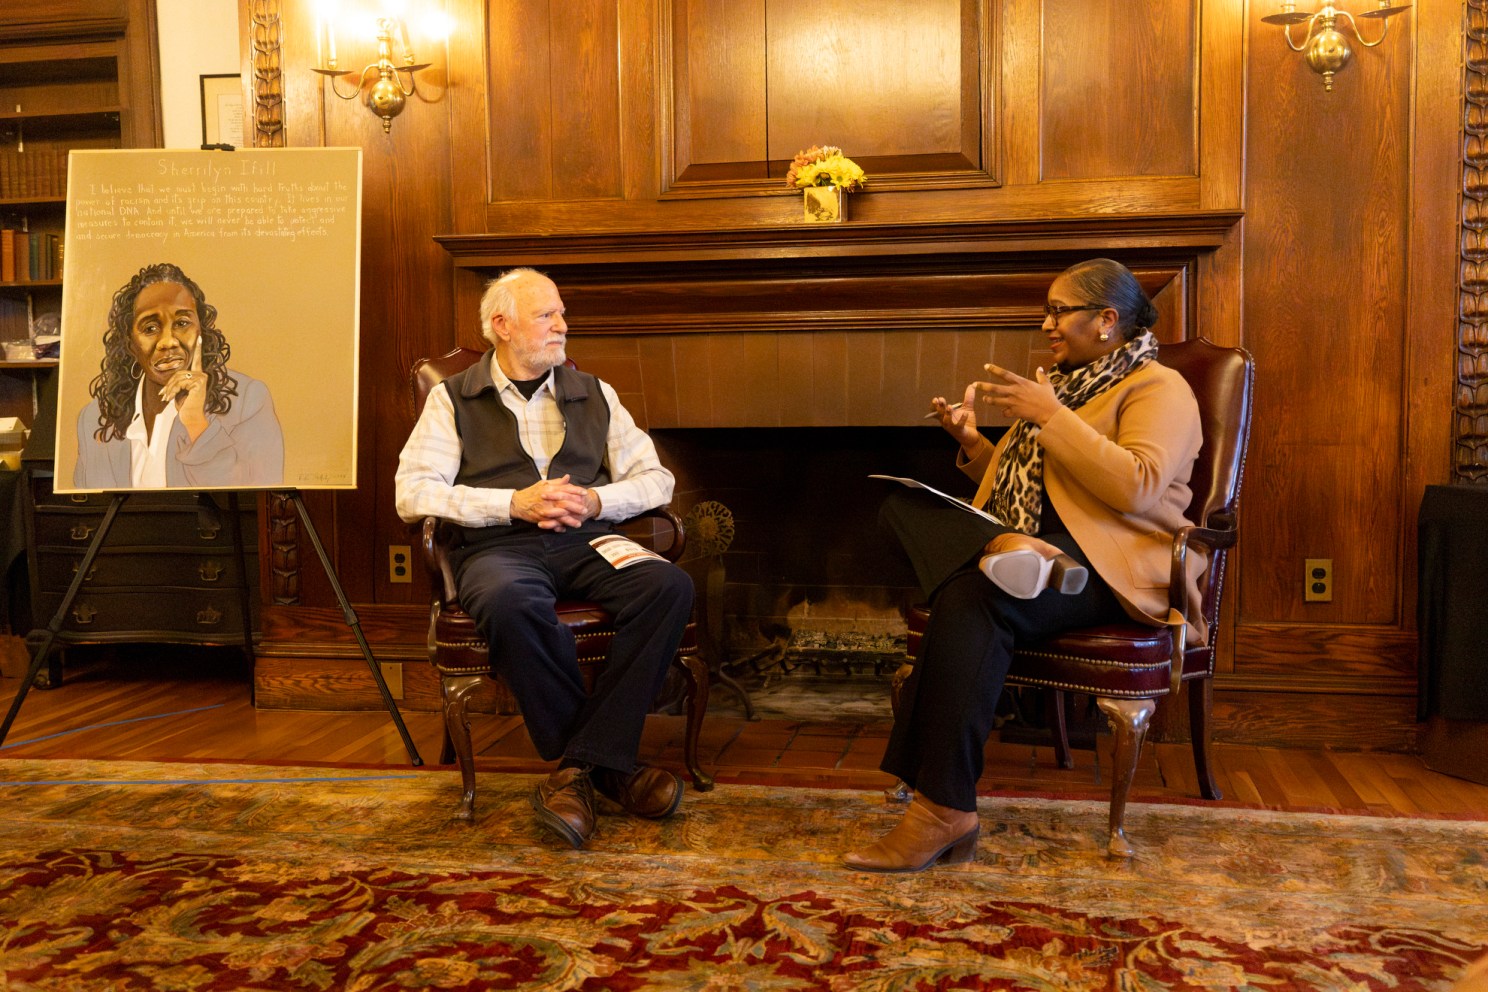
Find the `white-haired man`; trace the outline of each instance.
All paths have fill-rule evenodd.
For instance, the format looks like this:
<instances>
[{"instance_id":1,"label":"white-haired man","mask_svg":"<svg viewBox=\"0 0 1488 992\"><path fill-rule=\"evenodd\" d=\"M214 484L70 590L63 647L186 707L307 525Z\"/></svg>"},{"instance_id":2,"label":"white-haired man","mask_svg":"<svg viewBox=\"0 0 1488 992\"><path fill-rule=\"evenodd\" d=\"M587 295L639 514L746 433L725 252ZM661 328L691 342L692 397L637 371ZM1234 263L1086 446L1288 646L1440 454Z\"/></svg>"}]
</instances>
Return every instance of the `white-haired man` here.
<instances>
[{"instance_id":1,"label":"white-haired man","mask_svg":"<svg viewBox=\"0 0 1488 992\"><path fill-rule=\"evenodd\" d=\"M657 695L690 615L693 592L687 573L659 558L617 567L591 544L616 522L669 502L675 481L610 385L566 365L566 311L555 283L534 269L513 269L489 283L479 308L483 335L494 347L475 364L433 388L400 458L395 484L397 511L408 522L432 515L458 524L461 540L451 556L462 603L488 641L492 667L510 684L537 752L560 767L534 790L533 804L541 824L578 849L585 845L595 829L595 788L634 815L658 819L675 813L684 791L680 777L636 761L644 719ZM553 611L559 597L598 601L615 617L616 631L606 667L592 693L587 692L576 661L575 639Z\"/></svg>"}]
</instances>

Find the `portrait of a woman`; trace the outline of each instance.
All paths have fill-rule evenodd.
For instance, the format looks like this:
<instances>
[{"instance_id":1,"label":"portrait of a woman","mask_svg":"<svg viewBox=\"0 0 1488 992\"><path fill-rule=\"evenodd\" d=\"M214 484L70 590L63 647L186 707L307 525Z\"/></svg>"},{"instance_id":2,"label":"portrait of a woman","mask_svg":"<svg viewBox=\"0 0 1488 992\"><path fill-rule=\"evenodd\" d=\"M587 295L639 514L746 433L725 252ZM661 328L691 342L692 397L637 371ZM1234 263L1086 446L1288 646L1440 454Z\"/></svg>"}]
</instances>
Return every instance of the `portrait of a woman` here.
<instances>
[{"instance_id":1,"label":"portrait of a woman","mask_svg":"<svg viewBox=\"0 0 1488 992\"><path fill-rule=\"evenodd\" d=\"M100 372L89 384L91 399L77 420L78 457L73 482L80 489L230 488L275 486L283 482L285 442L269 391L265 383L227 367L232 350L217 323L218 314L198 285L173 263L148 264L115 293L109 313Z\"/></svg>"}]
</instances>

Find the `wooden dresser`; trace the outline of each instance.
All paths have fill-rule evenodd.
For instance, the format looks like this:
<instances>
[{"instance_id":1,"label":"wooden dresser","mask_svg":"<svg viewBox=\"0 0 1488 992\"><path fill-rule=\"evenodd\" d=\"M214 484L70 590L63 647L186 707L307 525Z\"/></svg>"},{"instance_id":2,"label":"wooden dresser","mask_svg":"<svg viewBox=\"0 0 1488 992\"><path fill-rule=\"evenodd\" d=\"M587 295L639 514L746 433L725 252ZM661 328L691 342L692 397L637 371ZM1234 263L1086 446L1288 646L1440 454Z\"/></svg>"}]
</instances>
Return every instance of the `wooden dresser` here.
<instances>
[{"instance_id":1,"label":"wooden dresser","mask_svg":"<svg viewBox=\"0 0 1488 992\"><path fill-rule=\"evenodd\" d=\"M251 494L238 496L246 582L240 579L227 493L142 492L128 495L58 633L61 643L155 642L168 643L242 644L245 609L250 612L251 629L257 630L258 555L255 500ZM113 498L112 493L55 494L50 471L36 464L26 469L30 498L24 502L33 623L43 629L53 618Z\"/></svg>"}]
</instances>

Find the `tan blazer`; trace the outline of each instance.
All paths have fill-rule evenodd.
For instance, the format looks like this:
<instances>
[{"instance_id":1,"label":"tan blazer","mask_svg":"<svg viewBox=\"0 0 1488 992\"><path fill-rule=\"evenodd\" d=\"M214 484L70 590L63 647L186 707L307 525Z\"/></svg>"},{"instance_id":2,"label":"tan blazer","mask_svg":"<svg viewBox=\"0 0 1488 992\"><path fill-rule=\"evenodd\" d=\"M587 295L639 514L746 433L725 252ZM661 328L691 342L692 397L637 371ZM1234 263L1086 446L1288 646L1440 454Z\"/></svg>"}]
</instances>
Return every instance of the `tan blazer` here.
<instances>
[{"instance_id":1,"label":"tan blazer","mask_svg":"<svg viewBox=\"0 0 1488 992\"><path fill-rule=\"evenodd\" d=\"M1192 391L1180 374L1152 361L1076 410L1061 408L1038 433L1044 452L1044 480L1047 496L1073 538L1134 620L1160 626L1167 615L1172 536L1189 522L1184 515L1193 497L1188 483L1202 440L1199 410ZM1201 611L1197 581L1206 564L1204 555L1191 553L1188 560L1188 643L1205 644L1208 632ZM1007 439L995 446L985 442L971 461L958 454L959 468L977 482L995 471Z\"/></svg>"}]
</instances>

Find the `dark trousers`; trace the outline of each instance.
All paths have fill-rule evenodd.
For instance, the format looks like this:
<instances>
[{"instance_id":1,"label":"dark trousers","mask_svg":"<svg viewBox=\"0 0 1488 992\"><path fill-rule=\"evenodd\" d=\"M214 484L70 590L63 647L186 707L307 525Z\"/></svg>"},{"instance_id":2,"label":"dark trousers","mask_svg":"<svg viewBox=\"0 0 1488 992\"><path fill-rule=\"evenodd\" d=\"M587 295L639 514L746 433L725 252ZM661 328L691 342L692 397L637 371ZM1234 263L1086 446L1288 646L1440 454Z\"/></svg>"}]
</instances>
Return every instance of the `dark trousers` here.
<instances>
[{"instance_id":1,"label":"dark trousers","mask_svg":"<svg viewBox=\"0 0 1488 992\"><path fill-rule=\"evenodd\" d=\"M462 602L488 642L493 669L510 685L535 748L546 761L558 758L629 772L634 769L645 717L655 701L690 616L693 592L690 576L670 563L650 560L617 570L586 543L594 534L533 532L491 549L482 549L461 562L456 576ZM554 604L558 598L594 600L614 617L616 630L607 662L589 694L578 666L574 634L557 619Z\"/></svg>"},{"instance_id":2,"label":"dark trousers","mask_svg":"<svg viewBox=\"0 0 1488 992\"><path fill-rule=\"evenodd\" d=\"M976 809L976 785L982 773L984 748L994 726L996 709L1016 644L1035 641L1065 630L1125 620L1124 608L1092 568L1084 592L1071 596L1050 589L1031 600L1016 599L999 590L976 566L986 541L1006 530L949 505L931 495L910 491L892 494L881 515L882 525L902 544L925 588L932 592L930 618L917 665L901 690L899 707L881 767L938 804L965 811ZM1090 568L1088 559L1067 533L1044 533L1039 536Z\"/></svg>"}]
</instances>

